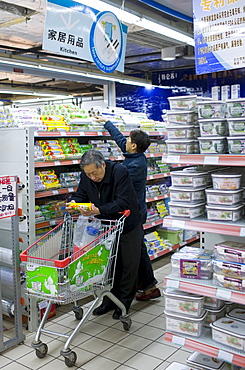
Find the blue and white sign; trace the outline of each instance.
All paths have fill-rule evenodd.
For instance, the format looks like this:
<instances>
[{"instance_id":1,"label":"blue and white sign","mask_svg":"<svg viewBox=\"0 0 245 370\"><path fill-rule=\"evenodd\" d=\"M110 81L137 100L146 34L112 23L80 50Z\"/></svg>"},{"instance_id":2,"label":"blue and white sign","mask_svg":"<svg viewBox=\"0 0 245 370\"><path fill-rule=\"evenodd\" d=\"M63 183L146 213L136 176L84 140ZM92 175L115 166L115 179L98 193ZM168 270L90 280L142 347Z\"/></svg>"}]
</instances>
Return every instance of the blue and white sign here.
<instances>
[{"instance_id":1,"label":"blue and white sign","mask_svg":"<svg viewBox=\"0 0 245 370\"><path fill-rule=\"evenodd\" d=\"M240 68L245 66L245 0L193 0L194 22L195 52L196 70L196 74L201 74Z\"/></svg>"},{"instance_id":2,"label":"blue and white sign","mask_svg":"<svg viewBox=\"0 0 245 370\"><path fill-rule=\"evenodd\" d=\"M102 12L80 3L70 0L47 0L46 18L43 39L43 49L58 53L64 55L94 62L99 69L106 73L110 73L116 70L123 72L124 70L125 51L126 47L127 27L119 21L115 14L106 11Z\"/></svg>"}]
</instances>

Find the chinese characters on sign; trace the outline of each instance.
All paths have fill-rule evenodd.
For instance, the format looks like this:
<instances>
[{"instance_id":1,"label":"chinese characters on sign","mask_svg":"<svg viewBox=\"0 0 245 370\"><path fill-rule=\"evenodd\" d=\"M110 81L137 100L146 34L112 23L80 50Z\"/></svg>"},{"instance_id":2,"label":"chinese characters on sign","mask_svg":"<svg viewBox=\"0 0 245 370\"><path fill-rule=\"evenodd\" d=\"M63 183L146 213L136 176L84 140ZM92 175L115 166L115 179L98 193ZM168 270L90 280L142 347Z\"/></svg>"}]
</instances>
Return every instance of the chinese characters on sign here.
<instances>
[{"instance_id":1,"label":"chinese characters on sign","mask_svg":"<svg viewBox=\"0 0 245 370\"><path fill-rule=\"evenodd\" d=\"M61 44L73 45L74 47L74 45L79 48L83 48L83 38L81 37L65 33L65 32L58 31L53 29L48 29L48 39L52 41L56 41L60 43L61 43L60 50L61 51L65 53L72 54L76 56L78 54L77 51L71 50L73 49L68 49Z\"/></svg>"},{"instance_id":2,"label":"chinese characters on sign","mask_svg":"<svg viewBox=\"0 0 245 370\"><path fill-rule=\"evenodd\" d=\"M244 56L245 46L245 4L244 0L197 0L193 2L194 18L195 51L196 67L196 73L200 74L232 69L236 68L245 67L245 60Z\"/></svg>"},{"instance_id":3,"label":"chinese characters on sign","mask_svg":"<svg viewBox=\"0 0 245 370\"><path fill-rule=\"evenodd\" d=\"M127 26L121 23L118 19L112 12L106 11L101 12L98 10L73 0L47 0L46 17L43 38L43 49L58 53L63 55L77 58L95 63L98 68L104 72L109 73L115 70L122 72L124 71L124 65L126 44Z\"/></svg>"},{"instance_id":4,"label":"chinese characters on sign","mask_svg":"<svg viewBox=\"0 0 245 370\"><path fill-rule=\"evenodd\" d=\"M16 215L16 184L15 177L13 176L1 176L0 179L0 219L3 218L11 217Z\"/></svg>"}]
</instances>

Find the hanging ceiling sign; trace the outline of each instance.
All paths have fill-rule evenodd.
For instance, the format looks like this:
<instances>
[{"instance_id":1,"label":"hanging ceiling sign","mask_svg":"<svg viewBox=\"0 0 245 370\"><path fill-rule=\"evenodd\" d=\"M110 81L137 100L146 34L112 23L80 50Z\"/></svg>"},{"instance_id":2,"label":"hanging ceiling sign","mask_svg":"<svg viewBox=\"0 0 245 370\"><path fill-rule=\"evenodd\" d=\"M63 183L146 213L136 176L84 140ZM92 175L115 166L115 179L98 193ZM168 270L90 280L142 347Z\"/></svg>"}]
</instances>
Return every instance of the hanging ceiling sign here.
<instances>
[{"instance_id":1,"label":"hanging ceiling sign","mask_svg":"<svg viewBox=\"0 0 245 370\"><path fill-rule=\"evenodd\" d=\"M243 67L245 67L245 0L193 0L194 22L195 54L196 70L196 74L201 74L233 69Z\"/></svg>"},{"instance_id":2,"label":"hanging ceiling sign","mask_svg":"<svg viewBox=\"0 0 245 370\"><path fill-rule=\"evenodd\" d=\"M70 0L48 0L47 3L46 17L43 38L43 49L61 54L67 56L94 62L99 69L106 73L110 73L116 70L124 72L124 66L127 31L127 27L119 21L114 13L107 11L100 12L97 10L77 2Z\"/></svg>"},{"instance_id":3,"label":"hanging ceiling sign","mask_svg":"<svg viewBox=\"0 0 245 370\"><path fill-rule=\"evenodd\" d=\"M0 219L15 216L17 212L16 199L16 176L0 176Z\"/></svg>"}]
</instances>

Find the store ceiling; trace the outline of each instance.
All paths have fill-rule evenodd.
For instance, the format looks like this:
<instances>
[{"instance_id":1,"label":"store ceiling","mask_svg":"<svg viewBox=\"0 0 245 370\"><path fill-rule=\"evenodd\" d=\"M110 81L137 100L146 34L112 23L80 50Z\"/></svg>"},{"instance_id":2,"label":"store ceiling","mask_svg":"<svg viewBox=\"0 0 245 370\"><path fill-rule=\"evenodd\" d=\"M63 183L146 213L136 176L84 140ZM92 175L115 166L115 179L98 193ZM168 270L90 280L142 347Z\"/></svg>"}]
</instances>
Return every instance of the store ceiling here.
<instances>
[{"instance_id":1,"label":"store ceiling","mask_svg":"<svg viewBox=\"0 0 245 370\"><path fill-rule=\"evenodd\" d=\"M0 58L6 56L16 60L39 61L46 63L58 64L68 69L78 66L97 72L95 64L73 58L66 57L42 50L42 38L44 26L46 6L46 0L9 0L0 2ZM125 64L125 74L138 76L143 73L145 78L150 78L153 71L182 67L193 66L194 62L193 55L193 48L177 41L161 35L157 33L128 24L128 31ZM101 94L102 85L100 81L93 81L71 77L56 75L41 71L38 73L34 71L26 71L18 67L0 64L0 99L12 100L16 99L16 95L2 94L3 90L15 89L21 92L22 89L39 92L50 92L64 94L68 93L81 96L85 94L92 95ZM109 4L118 6L137 14L141 14L152 20L169 26L175 30L179 30L191 36L193 35L193 24L189 21L192 15L192 0L179 0L175 2L168 0L149 1L145 0L105 0ZM161 60L161 48L176 46L176 60L169 62ZM165 7L169 8L168 14Z\"/></svg>"}]
</instances>

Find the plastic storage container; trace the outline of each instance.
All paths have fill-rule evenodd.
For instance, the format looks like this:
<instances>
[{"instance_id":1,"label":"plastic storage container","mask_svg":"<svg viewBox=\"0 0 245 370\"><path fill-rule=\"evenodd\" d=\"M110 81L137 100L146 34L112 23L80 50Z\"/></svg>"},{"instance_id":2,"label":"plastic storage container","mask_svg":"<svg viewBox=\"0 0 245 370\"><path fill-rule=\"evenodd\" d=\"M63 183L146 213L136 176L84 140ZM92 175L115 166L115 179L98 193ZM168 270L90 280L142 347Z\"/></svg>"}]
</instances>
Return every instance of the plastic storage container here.
<instances>
[{"instance_id":1,"label":"plastic storage container","mask_svg":"<svg viewBox=\"0 0 245 370\"><path fill-rule=\"evenodd\" d=\"M218 286L223 287L229 289L238 291L243 292L245 291L245 280L243 279L233 278L222 275L221 275L214 273L213 276L213 282L215 286Z\"/></svg>"},{"instance_id":2,"label":"plastic storage container","mask_svg":"<svg viewBox=\"0 0 245 370\"><path fill-rule=\"evenodd\" d=\"M227 136L228 134L228 125L226 120L214 119L207 119L203 120L198 120L200 131L201 137L212 136Z\"/></svg>"},{"instance_id":3,"label":"plastic storage container","mask_svg":"<svg viewBox=\"0 0 245 370\"><path fill-rule=\"evenodd\" d=\"M193 352L186 360L186 363L199 369L210 370L215 369L220 370L224 370L223 366L225 365L225 362L216 358L197 352Z\"/></svg>"},{"instance_id":4,"label":"plastic storage container","mask_svg":"<svg viewBox=\"0 0 245 370\"><path fill-rule=\"evenodd\" d=\"M206 197L205 196L205 187L199 188L187 188L175 187L171 186L170 188L169 186L170 197L171 201L177 201L192 202L198 202L205 201Z\"/></svg>"},{"instance_id":5,"label":"plastic storage container","mask_svg":"<svg viewBox=\"0 0 245 370\"><path fill-rule=\"evenodd\" d=\"M162 239L168 239L171 243L173 245L179 244L179 243L183 242L183 231L182 229L174 228L158 228L156 231Z\"/></svg>"},{"instance_id":6,"label":"plastic storage container","mask_svg":"<svg viewBox=\"0 0 245 370\"><path fill-rule=\"evenodd\" d=\"M220 206L222 205L206 205L207 215L207 219L212 220L225 221L234 222L242 218L243 216L244 207L242 203L241 205L227 206L229 205Z\"/></svg>"},{"instance_id":7,"label":"plastic storage container","mask_svg":"<svg viewBox=\"0 0 245 370\"><path fill-rule=\"evenodd\" d=\"M233 262L244 263L245 265L245 244L240 242L227 241L223 241L214 245L214 251L213 249L214 257L215 259Z\"/></svg>"},{"instance_id":8,"label":"plastic storage container","mask_svg":"<svg viewBox=\"0 0 245 370\"><path fill-rule=\"evenodd\" d=\"M229 313L228 312L226 316L232 319L234 319L238 321L240 321L245 324L245 309L241 308L236 308L232 309Z\"/></svg>"},{"instance_id":9,"label":"plastic storage container","mask_svg":"<svg viewBox=\"0 0 245 370\"><path fill-rule=\"evenodd\" d=\"M211 175L214 189L229 190L233 190L240 189L241 181L242 174L237 173L237 174L228 173L222 172L224 173L212 173Z\"/></svg>"},{"instance_id":10,"label":"plastic storage container","mask_svg":"<svg viewBox=\"0 0 245 370\"><path fill-rule=\"evenodd\" d=\"M167 148L169 153L177 153L188 154L199 153L199 147L198 140L188 139L179 140L177 139L173 139L169 140L166 140Z\"/></svg>"},{"instance_id":11,"label":"plastic storage container","mask_svg":"<svg viewBox=\"0 0 245 370\"><path fill-rule=\"evenodd\" d=\"M196 188L203 187L207 185L208 176L208 172L189 171L185 171L181 170L183 171L174 171L170 173L172 182L172 185L178 187L191 187Z\"/></svg>"},{"instance_id":12,"label":"plastic storage container","mask_svg":"<svg viewBox=\"0 0 245 370\"><path fill-rule=\"evenodd\" d=\"M190 219L198 217L204 214L205 212L205 202L191 203L178 202L174 202L170 201L168 204L169 208L169 211L171 216L182 217L190 218Z\"/></svg>"},{"instance_id":13,"label":"plastic storage container","mask_svg":"<svg viewBox=\"0 0 245 370\"><path fill-rule=\"evenodd\" d=\"M198 137L200 152L202 154L222 154L227 153L227 144L226 137L222 136L218 136L208 137L204 136L206 137Z\"/></svg>"},{"instance_id":14,"label":"plastic storage container","mask_svg":"<svg viewBox=\"0 0 245 370\"><path fill-rule=\"evenodd\" d=\"M207 202L209 206L211 204L218 205L234 205L242 202L243 196L243 189L231 190L224 190L214 189L210 188L212 189L207 189L205 190L207 198Z\"/></svg>"},{"instance_id":15,"label":"plastic storage container","mask_svg":"<svg viewBox=\"0 0 245 370\"><path fill-rule=\"evenodd\" d=\"M168 135L168 139L196 139L196 138L199 134L199 128L196 126L185 125L187 126L182 125L184 126L167 126L166 128Z\"/></svg>"},{"instance_id":16,"label":"plastic storage container","mask_svg":"<svg viewBox=\"0 0 245 370\"><path fill-rule=\"evenodd\" d=\"M174 253L171 257L171 261L172 271L173 274L179 277L190 279L212 279L212 257L210 254L206 253L201 250L197 250L196 252L184 252L182 251Z\"/></svg>"},{"instance_id":17,"label":"plastic storage container","mask_svg":"<svg viewBox=\"0 0 245 370\"><path fill-rule=\"evenodd\" d=\"M203 310L204 297L202 296L190 293L183 292L178 290L168 288L164 290L164 294L165 310L168 312L170 312L182 314L194 317L198 317L202 314Z\"/></svg>"},{"instance_id":18,"label":"plastic storage container","mask_svg":"<svg viewBox=\"0 0 245 370\"><path fill-rule=\"evenodd\" d=\"M241 136L245 135L245 117L243 118L227 118L228 128L229 132L229 136Z\"/></svg>"},{"instance_id":19,"label":"plastic storage container","mask_svg":"<svg viewBox=\"0 0 245 370\"><path fill-rule=\"evenodd\" d=\"M214 309L218 309L222 307L224 305L225 301L223 300L218 299L210 297L206 297L205 295L204 304L204 308L207 309L205 308Z\"/></svg>"},{"instance_id":20,"label":"plastic storage container","mask_svg":"<svg viewBox=\"0 0 245 370\"><path fill-rule=\"evenodd\" d=\"M224 304L221 308L217 309L206 309L207 313L205 320L204 326L206 327L210 327L210 324L215 321L219 319L220 318L224 317L226 313L226 307Z\"/></svg>"},{"instance_id":21,"label":"plastic storage container","mask_svg":"<svg viewBox=\"0 0 245 370\"><path fill-rule=\"evenodd\" d=\"M244 324L239 321L230 319L230 318L225 317L218 320L210 324L212 331L212 336L213 340L223 344L237 349L243 351L245 350L245 322Z\"/></svg>"},{"instance_id":22,"label":"plastic storage container","mask_svg":"<svg viewBox=\"0 0 245 370\"><path fill-rule=\"evenodd\" d=\"M182 125L189 124L195 124L197 120L197 114L193 111L183 111L179 110L177 111L167 111L167 119L169 123L178 124L184 124Z\"/></svg>"},{"instance_id":23,"label":"plastic storage container","mask_svg":"<svg viewBox=\"0 0 245 370\"><path fill-rule=\"evenodd\" d=\"M220 274L226 276L237 278L241 278L245 279L245 264L243 264L235 262L231 262L220 260L213 259L213 271L218 274Z\"/></svg>"},{"instance_id":24,"label":"plastic storage container","mask_svg":"<svg viewBox=\"0 0 245 370\"><path fill-rule=\"evenodd\" d=\"M227 137L228 146L228 150L229 154L245 154L245 136L234 136L232 137Z\"/></svg>"},{"instance_id":25,"label":"plastic storage container","mask_svg":"<svg viewBox=\"0 0 245 370\"><path fill-rule=\"evenodd\" d=\"M227 107L227 117L230 117L237 118L245 116L245 98L240 98L238 99L231 99L226 101Z\"/></svg>"},{"instance_id":26,"label":"plastic storage container","mask_svg":"<svg viewBox=\"0 0 245 370\"><path fill-rule=\"evenodd\" d=\"M201 119L205 119L216 118L221 119L225 118L226 110L226 103L222 101L218 100L217 101L213 100L211 101L207 101L197 102L198 113L198 117Z\"/></svg>"},{"instance_id":27,"label":"plastic storage container","mask_svg":"<svg viewBox=\"0 0 245 370\"><path fill-rule=\"evenodd\" d=\"M168 100L170 105L170 109L173 110L195 110L196 106L197 96L195 95L183 95L185 96L169 97L168 96Z\"/></svg>"},{"instance_id":28,"label":"plastic storage container","mask_svg":"<svg viewBox=\"0 0 245 370\"><path fill-rule=\"evenodd\" d=\"M164 313L166 317L166 330L184 334L185 336L187 335L196 337L200 337L202 335L206 313L207 312L203 311L200 317L193 317L177 314L171 313L164 310Z\"/></svg>"}]
</instances>

